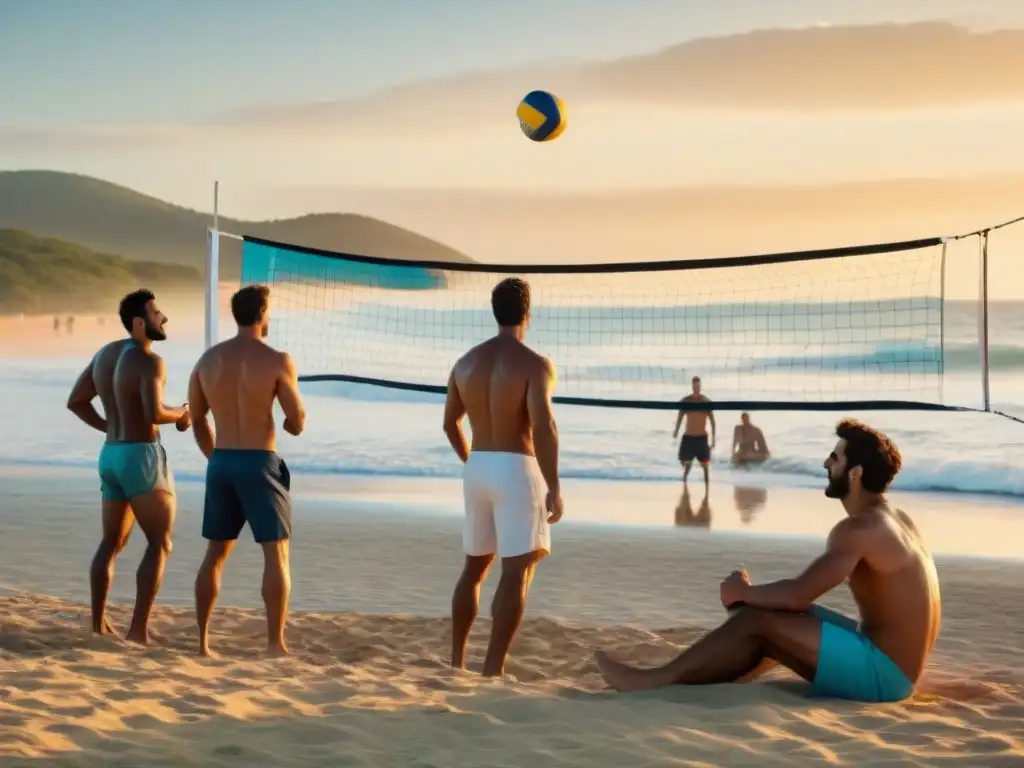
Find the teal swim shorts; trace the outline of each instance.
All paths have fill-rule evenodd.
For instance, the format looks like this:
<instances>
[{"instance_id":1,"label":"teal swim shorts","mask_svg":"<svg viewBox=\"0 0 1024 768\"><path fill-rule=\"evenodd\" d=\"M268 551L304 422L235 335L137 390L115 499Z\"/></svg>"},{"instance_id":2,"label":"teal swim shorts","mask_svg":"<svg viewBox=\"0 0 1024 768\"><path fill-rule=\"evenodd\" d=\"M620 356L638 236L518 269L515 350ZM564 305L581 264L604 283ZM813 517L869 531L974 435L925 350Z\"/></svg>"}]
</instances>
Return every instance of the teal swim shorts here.
<instances>
[{"instance_id":1,"label":"teal swim shorts","mask_svg":"<svg viewBox=\"0 0 1024 768\"><path fill-rule=\"evenodd\" d=\"M913 694L914 686L903 671L867 637L859 632L858 622L837 612L814 604L808 612L822 621L818 663L813 683L814 693L819 696L869 702L896 702L908 698Z\"/></svg>"},{"instance_id":2,"label":"teal swim shorts","mask_svg":"<svg viewBox=\"0 0 1024 768\"><path fill-rule=\"evenodd\" d=\"M99 456L98 469L101 482L101 495L104 500L126 501L154 490L162 490L174 494L173 476L169 466L165 449L157 442L109 442L104 444Z\"/></svg>"}]
</instances>

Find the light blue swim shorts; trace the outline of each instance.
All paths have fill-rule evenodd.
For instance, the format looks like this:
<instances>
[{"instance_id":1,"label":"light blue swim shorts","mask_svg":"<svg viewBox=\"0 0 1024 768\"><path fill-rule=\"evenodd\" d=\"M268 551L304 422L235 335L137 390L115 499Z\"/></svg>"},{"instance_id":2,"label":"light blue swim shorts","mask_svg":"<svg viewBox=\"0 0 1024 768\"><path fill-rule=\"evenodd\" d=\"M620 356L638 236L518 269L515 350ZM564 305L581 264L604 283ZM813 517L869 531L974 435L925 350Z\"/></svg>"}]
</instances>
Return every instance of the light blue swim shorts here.
<instances>
[{"instance_id":1,"label":"light blue swim shorts","mask_svg":"<svg viewBox=\"0 0 1024 768\"><path fill-rule=\"evenodd\" d=\"M822 621L819 658L813 683L814 693L819 696L869 702L892 702L904 700L912 695L914 686L903 671L867 637L859 632L858 622L842 614L814 604L808 612Z\"/></svg>"}]
</instances>

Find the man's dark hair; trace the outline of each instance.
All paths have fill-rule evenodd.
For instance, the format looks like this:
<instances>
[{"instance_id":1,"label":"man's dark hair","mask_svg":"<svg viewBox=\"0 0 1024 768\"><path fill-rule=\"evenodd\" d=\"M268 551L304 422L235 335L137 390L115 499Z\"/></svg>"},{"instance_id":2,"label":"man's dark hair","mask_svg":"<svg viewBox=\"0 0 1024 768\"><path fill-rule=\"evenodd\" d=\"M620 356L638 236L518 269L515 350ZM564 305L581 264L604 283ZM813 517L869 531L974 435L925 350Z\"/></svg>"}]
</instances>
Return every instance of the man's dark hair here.
<instances>
[{"instance_id":1,"label":"man's dark hair","mask_svg":"<svg viewBox=\"0 0 1024 768\"><path fill-rule=\"evenodd\" d=\"M142 318L145 322L147 319L147 310L146 305L155 299L154 293L146 289L139 289L123 297L119 306L119 315L124 328L131 333L134 318Z\"/></svg>"},{"instance_id":2,"label":"man's dark hair","mask_svg":"<svg viewBox=\"0 0 1024 768\"><path fill-rule=\"evenodd\" d=\"M266 286L253 284L243 287L232 296L231 307L233 318L239 327L247 327L252 326L259 322L269 306L270 289Z\"/></svg>"},{"instance_id":3,"label":"man's dark hair","mask_svg":"<svg viewBox=\"0 0 1024 768\"><path fill-rule=\"evenodd\" d=\"M843 420L836 425L836 435L841 439L846 441L845 452L847 470L858 465L862 468L861 483L865 490L875 493L881 493L886 490L902 466L902 458L900 452L888 437L871 427L856 420Z\"/></svg>"},{"instance_id":4,"label":"man's dark hair","mask_svg":"<svg viewBox=\"0 0 1024 768\"><path fill-rule=\"evenodd\" d=\"M492 308L495 319L500 327L514 327L522 325L526 320L530 311L531 297L529 283L519 278L511 277L503 280L496 285L492 292Z\"/></svg>"}]
</instances>

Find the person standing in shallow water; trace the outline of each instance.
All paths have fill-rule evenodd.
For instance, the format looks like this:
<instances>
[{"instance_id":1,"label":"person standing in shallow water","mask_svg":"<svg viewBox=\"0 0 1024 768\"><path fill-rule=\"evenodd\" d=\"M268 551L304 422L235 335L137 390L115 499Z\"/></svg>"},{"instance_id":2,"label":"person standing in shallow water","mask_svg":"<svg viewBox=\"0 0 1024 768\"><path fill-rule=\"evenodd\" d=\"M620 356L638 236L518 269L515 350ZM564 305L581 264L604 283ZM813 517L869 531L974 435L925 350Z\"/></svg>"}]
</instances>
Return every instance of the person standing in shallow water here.
<instances>
[{"instance_id":1,"label":"person standing in shallow water","mask_svg":"<svg viewBox=\"0 0 1024 768\"><path fill-rule=\"evenodd\" d=\"M137 600L127 639L144 644L149 642L148 623L170 551L176 504L173 476L159 436L159 425L174 423L181 432L191 424L188 403L174 409L162 404L167 366L152 349L152 342L166 340L164 328L168 320L158 308L153 293L142 289L125 296L119 307L120 318L130 337L103 346L76 380L66 406L85 423L107 436L99 455L98 469L101 483L103 534L90 570L92 629L100 634L114 631L104 614L116 558L127 543L136 519L147 538L147 549L137 573ZM106 415L101 417L92 404L98 395Z\"/></svg>"},{"instance_id":2,"label":"person standing in shallow water","mask_svg":"<svg viewBox=\"0 0 1024 768\"><path fill-rule=\"evenodd\" d=\"M716 440L716 426L714 414L710 409L698 411L679 410L673 434L673 439L677 438L684 419L685 427L679 447L678 458L684 469L683 482L687 482L694 458L701 464L705 486L709 485L709 468L711 453L714 449ZM711 403L711 399L701 392L701 379L695 375L692 379L692 392L680 401L685 404L692 403ZM709 422L711 429L711 440L709 445L707 426Z\"/></svg>"},{"instance_id":3,"label":"person standing in shallow water","mask_svg":"<svg viewBox=\"0 0 1024 768\"><path fill-rule=\"evenodd\" d=\"M870 702L893 702L911 696L937 638L942 617L939 583L934 561L913 521L902 511L892 508L884 494L903 463L899 451L885 435L862 423L846 419L836 426L837 443L823 464L828 476L826 496L840 501L847 515L830 532L825 552L795 578L756 586L744 570L734 572L719 586L722 605L733 610L729 620L661 667L641 669L617 661L605 652L597 652L596 663L610 686L621 691L636 691L672 685L701 685L749 681L779 662L813 684L816 695ZM860 611L860 621L815 604L816 599L846 581Z\"/></svg>"}]
</instances>

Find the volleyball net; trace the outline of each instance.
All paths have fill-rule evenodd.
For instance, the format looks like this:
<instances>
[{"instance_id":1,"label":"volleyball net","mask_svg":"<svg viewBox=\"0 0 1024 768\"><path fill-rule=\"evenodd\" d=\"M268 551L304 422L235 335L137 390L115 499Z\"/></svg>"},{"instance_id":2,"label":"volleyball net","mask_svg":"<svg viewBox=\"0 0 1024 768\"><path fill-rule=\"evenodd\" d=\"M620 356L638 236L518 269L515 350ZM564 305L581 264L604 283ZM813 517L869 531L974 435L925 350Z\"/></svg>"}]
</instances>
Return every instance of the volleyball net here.
<instances>
[{"instance_id":1,"label":"volleyball net","mask_svg":"<svg viewBox=\"0 0 1024 768\"><path fill-rule=\"evenodd\" d=\"M518 275L531 285L532 307L526 343L553 360L558 370L557 402L595 406L676 410L697 376L719 410L991 410L986 266L991 228L966 235L769 255L647 263L501 265L393 260L322 250L237 235L241 246L241 283L270 286L272 309L269 342L294 356L303 381L331 380L434 393L444 393L451 368L462 353L496 333L489 295L502 278ZM954 259L976 260L982 287L976 300L948 298L950 265ZM217 241L223 234L211 230L210 268L216 285ZM208 319L208 343L217 338L216 318Z\"/></svg>"}]
</instances>

